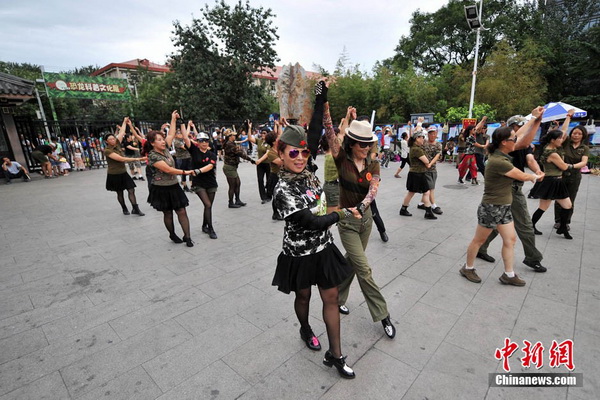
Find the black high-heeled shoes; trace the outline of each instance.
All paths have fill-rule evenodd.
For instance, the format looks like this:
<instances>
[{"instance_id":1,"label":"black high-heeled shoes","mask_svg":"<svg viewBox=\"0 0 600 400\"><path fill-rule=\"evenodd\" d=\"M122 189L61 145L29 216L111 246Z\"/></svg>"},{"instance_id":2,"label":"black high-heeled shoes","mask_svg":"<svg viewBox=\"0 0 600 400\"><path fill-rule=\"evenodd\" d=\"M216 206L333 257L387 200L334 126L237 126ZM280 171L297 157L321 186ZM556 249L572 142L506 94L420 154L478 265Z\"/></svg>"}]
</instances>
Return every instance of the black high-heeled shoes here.
<instances>
[{"instance_id":1,"label":"black high-heeled shoes","mask_svg":"<svg viewBox=\"0 0 600 400\"><path fill-rule=\"evenodd\" d=\"M187 247L193 247L194 245L194 243L190 237L185 237L184 235L183 240L186 243Z\"/></svg>"},{"instance_id":2,"label":"black high-heeled shoes","mask_svg":"<svg viewBox=\"0 0 600 400\"><path fill-rule=\"evenodd\" d=\"M329 367L335 366L341 376L346 379L354 379L356 376L354 372L345 362L346 356L339 358L334 357L329 349L325 354L323 361L323 364Z\"/></svg>"}]
</instances>

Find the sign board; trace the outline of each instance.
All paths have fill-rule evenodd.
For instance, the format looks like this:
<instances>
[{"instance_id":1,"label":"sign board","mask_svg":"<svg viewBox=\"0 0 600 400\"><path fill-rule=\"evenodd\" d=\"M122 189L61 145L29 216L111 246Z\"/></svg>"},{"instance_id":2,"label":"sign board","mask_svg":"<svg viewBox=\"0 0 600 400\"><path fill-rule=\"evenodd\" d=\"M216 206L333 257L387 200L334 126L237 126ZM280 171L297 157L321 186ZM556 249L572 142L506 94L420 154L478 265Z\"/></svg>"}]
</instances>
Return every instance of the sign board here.
<instances>
[{"instance_id":1,"label":"sign board","mask_svg":"<svg viewBox=\"0 0 600 400\"><path fill-rule=\"evenodd\" d=\"M131 99L127 81L123 79L89 76L85 76L57 73L44 73L44 77L47 87L49 96L53 98L73 98L94 99L127 100Z\"/></svg>"},{"instance_id":2,"label":"sign board","mask_svg":"<svg viewBox=\"0 0 600 400\"><path fill-rule=\"evenodd\" d=\"M462 121L463 128L465 128L469 126L476 126L477 124L477 119L473 118L463 118Z\"/></svg>"}]
</instances>

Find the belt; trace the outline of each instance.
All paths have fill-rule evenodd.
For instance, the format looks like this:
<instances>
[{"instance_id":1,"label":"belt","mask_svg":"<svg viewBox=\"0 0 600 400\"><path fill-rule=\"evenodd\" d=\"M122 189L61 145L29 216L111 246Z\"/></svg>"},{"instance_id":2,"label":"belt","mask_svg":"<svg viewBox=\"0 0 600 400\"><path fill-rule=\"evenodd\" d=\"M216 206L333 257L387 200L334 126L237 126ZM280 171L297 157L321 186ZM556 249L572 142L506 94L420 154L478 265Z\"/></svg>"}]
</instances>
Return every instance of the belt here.
<instances>
[{"instance_id":1,"label":"belt","mask_svg":"<svg viewBox=\"0 0 600 400\"><path fill-rule=\"evenodd\" d=\"M336 178L336 180L330 181L326 181L323 183L330 184L339 184L339 182Z\"/></svg>"}]
</instances>

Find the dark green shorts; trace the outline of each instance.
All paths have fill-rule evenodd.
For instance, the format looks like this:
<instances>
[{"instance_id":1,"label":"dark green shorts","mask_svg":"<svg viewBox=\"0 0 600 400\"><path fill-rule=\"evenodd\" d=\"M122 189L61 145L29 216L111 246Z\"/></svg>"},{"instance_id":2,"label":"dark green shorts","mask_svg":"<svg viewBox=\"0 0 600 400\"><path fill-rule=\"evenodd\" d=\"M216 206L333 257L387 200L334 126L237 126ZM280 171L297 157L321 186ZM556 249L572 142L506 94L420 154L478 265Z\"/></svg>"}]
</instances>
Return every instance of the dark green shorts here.
<instances>
[{"instance_id":1,"label":"dark green shorts","mask_svg":"<svg viewBox=\"0 0 600 400\"><path fill-rule=\"evenodd\" d=\"M222 169L224 173L227 178L235 178L239 177L237 170L238 168L237 166L233 166L225 164L224 164L222 168Z\"/></svg>"},{"instance_id":2,"label":"dark green shorts","mask_svg":"<svg viewBox=\"0 0 600 400\"><path fill-rule=\"evenodd\" d=\"M49 161L49 160L48 156L38 151L35 151L31 153L31 155L32 157L41 164L48 163Z\"/></svg>"}]
</instances>

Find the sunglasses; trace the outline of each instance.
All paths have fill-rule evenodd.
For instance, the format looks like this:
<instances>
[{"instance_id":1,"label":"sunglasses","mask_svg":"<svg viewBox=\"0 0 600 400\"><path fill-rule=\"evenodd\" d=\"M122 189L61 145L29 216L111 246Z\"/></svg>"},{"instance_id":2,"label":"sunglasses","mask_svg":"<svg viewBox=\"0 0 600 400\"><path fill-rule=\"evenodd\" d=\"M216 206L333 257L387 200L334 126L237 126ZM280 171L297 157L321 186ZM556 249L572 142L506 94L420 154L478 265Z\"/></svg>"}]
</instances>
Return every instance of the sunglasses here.
<instances>
[{"instance_id":1,"label":"sunglasses","mask_svg":"<svg viewBox=\"0 0 600 400\"><path fill-rule=\"evenodd\" d=\"M310 151L307 149L302 150L296 149L291 149L288 154L291 159L293 159L297 158L300 153L302 154L303 158L308 159L308 158L310 155Z\"/></svg>"},{"instance_id":2,"label":"sunglasses","mask_svg":"<svg viewBox=\"0 0 600 400\"><path fill-rule=\"evenodd\" d=\"M517 139L517 136L514 136L514 137L506 139L506 141L511 141L516 143Z\"/></svg>"},{"instance_id":3,"label":"sunglasses","mask_svg":"<svg viewBox=\"0 0 600 400\"><path fill-rule=\"evenodd\" d=\"M357 142L359 141L355 142L358 144L360 148L366 148L372 146L373 143L371 142Z\"/></svg>"},{"instance_id":4,"label":"sunglasses","mask_svg":"<svg viewBox=\"0 0 600 400\"><path fill-rule=\"evenodd\" d=\"M199 139L198 142L201 143L205 143L209 141L206 139Z\"/></svg>"}]
</instances>

